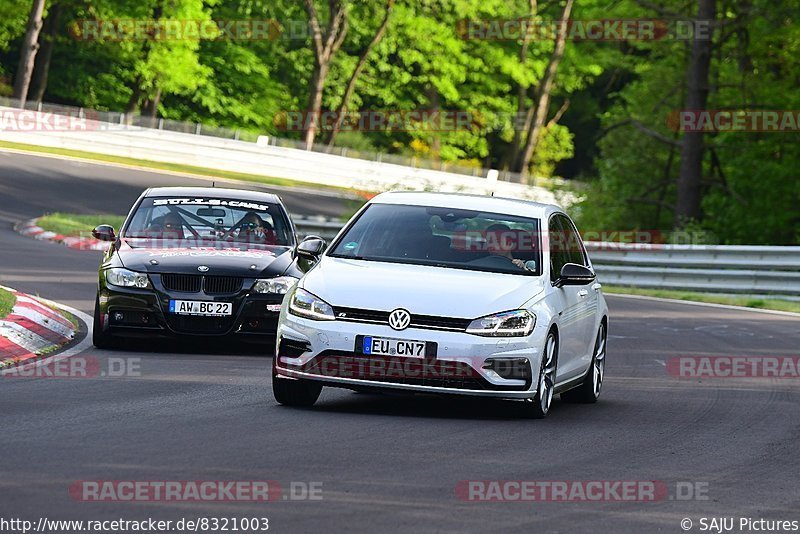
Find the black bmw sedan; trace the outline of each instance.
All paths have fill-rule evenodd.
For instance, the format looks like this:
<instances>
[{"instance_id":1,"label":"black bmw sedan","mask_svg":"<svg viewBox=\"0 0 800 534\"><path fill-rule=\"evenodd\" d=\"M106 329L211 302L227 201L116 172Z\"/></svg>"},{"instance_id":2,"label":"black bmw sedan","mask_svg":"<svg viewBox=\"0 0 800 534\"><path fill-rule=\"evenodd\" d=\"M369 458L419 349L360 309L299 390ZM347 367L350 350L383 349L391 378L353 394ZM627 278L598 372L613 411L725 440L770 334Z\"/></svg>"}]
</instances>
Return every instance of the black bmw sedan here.
<instances>
[{"instance_id":1,"label":"black bmw sedan","mask_svg":"<svg viewBox=\"0 0 800 534\"><path fill-rule=\"evenodd\" d=\"M273 343L282 299L310 265L297 250L294 227L280 199L273 194L223 188L153 188L144 192L134 205L118 234L107 224L93 230L94 237L112 243L102 260L94 316L93 343L98 348L118 348L123 337L194 336L234 336ZM325 246L323 240L311 238L302 244L314 248Z\"/></svg>"}]
</instances>

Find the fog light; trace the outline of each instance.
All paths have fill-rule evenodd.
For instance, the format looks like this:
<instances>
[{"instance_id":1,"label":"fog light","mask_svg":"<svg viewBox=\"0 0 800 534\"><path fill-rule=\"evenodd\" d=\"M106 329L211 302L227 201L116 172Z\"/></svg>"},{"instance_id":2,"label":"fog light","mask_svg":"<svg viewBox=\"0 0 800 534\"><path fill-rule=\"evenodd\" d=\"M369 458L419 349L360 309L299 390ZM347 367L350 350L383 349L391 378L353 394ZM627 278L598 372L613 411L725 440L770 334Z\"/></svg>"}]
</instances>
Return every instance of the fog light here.
<instances>
[{"instance_id":1,"label":"fog light","mask_svg":"<svg viewBox=\"0 0 800 534\"><path fill-rule=\"evenodd\" d=\"M483 369L489 370L494 372L501 378L506 379L527 380L531 375L531 369L529 359L524 358L490 358L486 360L483 365Z\"/></svg>"}]
</instances>

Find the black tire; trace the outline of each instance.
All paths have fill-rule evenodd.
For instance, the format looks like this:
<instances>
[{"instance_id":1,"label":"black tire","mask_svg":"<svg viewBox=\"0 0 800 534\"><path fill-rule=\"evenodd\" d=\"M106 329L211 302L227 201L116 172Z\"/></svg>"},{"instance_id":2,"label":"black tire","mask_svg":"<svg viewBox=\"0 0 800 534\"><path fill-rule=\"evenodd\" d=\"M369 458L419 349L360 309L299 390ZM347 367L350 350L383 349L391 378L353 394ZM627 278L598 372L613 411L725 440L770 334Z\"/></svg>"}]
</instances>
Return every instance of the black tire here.
<instances>
[{"instance_id":1,"label":"black tire","mask_svg":"<svg viewBox=\"0 0 800 534\"><path fill-rule=\"evenodd\" d=\"M299 379L288 379L277 376L273 369L272 378L273 394L276 401L281 404L286 406L305 407L313 406L319 397L322 389L322 385L318 383L311 381Z\"/></svg>"},{"instance_id":2,"label":"black tire","mask_svg":"<svg viewBox=\"0 0 800 534\"><path fill-rule=\"evenodd\" d=\"M584 379L580 386L565 392L561 394L561 401L569 403L591 404L597 402L601 391L604 373L607 336L605 324L601 322L598 332L593 350L594 352L590 366Z\"/></svg>"},{"instance_id":3,"label":"black tire","mask_svg":"<svg viewBox=\"0 0 800 534\"><path fill-rule=\"evenodd\" d=\"M110 350L117 348L119 344L117 339L109 333L102 330L100 318L100 314L99 297L96 298L93 321L92 343L97 349Z\"/></svg>"},{"instance_id":4,"label":"black tire","mask_svg":"<svg viewBox=\"0 0 800 534\"><path fill-rule=\"evenodd\" d=\"M551 408L556 376L558 356L558 338L553 330L548 335L542 357L538 376L539 384L537 387L537 392L533 399L526 400L524 404L525 408L525 417L533 419L541 419L547 416Z\"/></svg>"}]
</instances>

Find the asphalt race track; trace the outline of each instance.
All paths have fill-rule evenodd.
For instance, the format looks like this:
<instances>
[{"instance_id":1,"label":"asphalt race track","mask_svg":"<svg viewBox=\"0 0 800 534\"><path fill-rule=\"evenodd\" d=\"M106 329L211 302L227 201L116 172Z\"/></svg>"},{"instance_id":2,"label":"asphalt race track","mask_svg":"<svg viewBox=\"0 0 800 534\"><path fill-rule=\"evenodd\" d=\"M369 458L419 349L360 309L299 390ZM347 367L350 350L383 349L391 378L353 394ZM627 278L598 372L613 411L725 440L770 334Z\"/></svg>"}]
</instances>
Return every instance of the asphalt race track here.
<instances>
[{"instance_id":1,"label":"asphalt race track","mask_svg":"<svg viewBox=\"0 0 800 534\"><path fill-rule=\"evenodd\" d=\"M716 517L797 520L800 506L798 446L800 427L798 378L689 379L670 376L665 365L676 356L799 356L800 319L791 316L609 296L611 319L607 374L602 400L592 407L555 402L549 418L539 421L519 419L513 404L472 400L361 394L327 389L313 410L277 406L270 389L270 363L260 349L163 344L139 346L117 353L88 349L83 355L105 363L109 357L137 361L142 375L119 378L0 378L0 516L30 519L178 519L205 517L267 517L274 532L682 532L681 520ZM99 253L72 250L18 236L11 224L50 211L125 211L146 186L194 183L188 178L0 152L0 283L47 297L91 313ZM147 481L226 480L275 480L285 488L294 483L322 483L321 500L282 500L266 503L226 502L79 502L67 490L79 480ZM656 502L464 502L455 491L460 481L656 481L669 492ZM292 213L341 213L344 203L327 196L280 191Z\"/></svg>"}]
</instances>

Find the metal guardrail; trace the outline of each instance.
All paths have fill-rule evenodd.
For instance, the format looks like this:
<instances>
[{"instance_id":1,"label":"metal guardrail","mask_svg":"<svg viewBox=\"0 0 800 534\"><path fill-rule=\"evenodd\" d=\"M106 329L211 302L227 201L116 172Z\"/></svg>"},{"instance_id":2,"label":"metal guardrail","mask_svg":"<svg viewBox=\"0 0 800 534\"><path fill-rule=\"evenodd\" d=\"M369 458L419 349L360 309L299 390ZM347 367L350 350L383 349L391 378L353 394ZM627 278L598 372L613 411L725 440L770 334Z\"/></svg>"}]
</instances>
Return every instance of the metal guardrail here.
<instances>
[{"instance_id":1,"label":"metal guardrail","mask_svg":"<svg viewBox=\"0 0 800 534\"><path fill-rule=\"evenodd\" d=\"M74 150L230 172L295 180L306 183L375 192L396 189L444 191L458 191L479 194L490 194L570 205L578 198L572 191L555 191L543 186L532 186L499 180L499 175L475 176L445 172L317 152L188 133L130 126L123 124L102 122L109 117L92 117L88 115L62 125L33 130L25 128L0 129L0 140L12 142ZM58 115L65 113L54 110L38 111L3 107L0 100L0 112L9 116L26 112L24 123L54 120L47 114Z\"/></svg>"},{"instance_id":2,"label":"metal guardrail","mask_svg":"<svg viewBox=\"0 0 800 534\"><path fill-rule=\"evenodd\" d=\"M795 299L800 297L800 247L736 246L708 245L658 245L587 242L586 246L595 269L601 282L611 285L656 289L688 290L700 292L768 296ZM331 240L343 226L343 222L326 220L322 218L308 218L294 217L300 236L313 234Z\"/></svg>"},{"instance_id":3,"label":"metal guardrail","mask_svg":"<svg viewBox=\"0 0 800 534\"><path fill-rule=\"evenodd\" d=\"M167 119L117 111L104 111L87 108L28 100L23 108L32 111L73 116L115 125L119 128L131 126L150 129L226 139L255 142L263 135L267 145L276 147L306 150L306 144L304 140L267 136L254 130L235 129L205 124ZM372 150L355 149L344 146L336 146L330 147L326 144L316 143L310 149L315 152L381 163L388 163L415 168L440 171L460 175L485 178L490 170L482 167L466 166L451 162L423 158L399 154L388 154ZM500 170L496 176L499 181L521 184L526 182L520 173ZM0 96L0 106L19 108L20 100ZM528 177L530 185L536 185L536 177ZM564 183L554 179L549 179L553 184Z\"/></svg>"},{"instance_id":4,"label":"metal guardrail","mask_svg":"<svg viewBox=\"0 0 800 534\"><path fill-rule=\"evenodd\" d=\"M604 283L645 288L688 290L706 292L751 295L772 295L780 297L800 297L800 247L697 245L635 245L595 242L586 244L598 275Z\"/></svg>"},{"instance_id":5,"label":"metal guardrail","mask_svg":"<svg viewBox=\"0 0 800 534\"><path fill-rule=\"evenodd\" d=\"M330 242L344 225L344 222L334 220L330 220L323 217L307 217L292 215L292 220L294 221L297 231L299 237L302 238L308 235L315 235L323 238Z\"/></svg>"}]
</instances>

